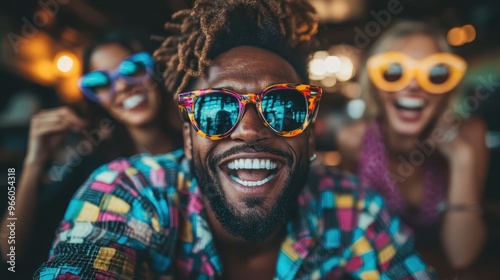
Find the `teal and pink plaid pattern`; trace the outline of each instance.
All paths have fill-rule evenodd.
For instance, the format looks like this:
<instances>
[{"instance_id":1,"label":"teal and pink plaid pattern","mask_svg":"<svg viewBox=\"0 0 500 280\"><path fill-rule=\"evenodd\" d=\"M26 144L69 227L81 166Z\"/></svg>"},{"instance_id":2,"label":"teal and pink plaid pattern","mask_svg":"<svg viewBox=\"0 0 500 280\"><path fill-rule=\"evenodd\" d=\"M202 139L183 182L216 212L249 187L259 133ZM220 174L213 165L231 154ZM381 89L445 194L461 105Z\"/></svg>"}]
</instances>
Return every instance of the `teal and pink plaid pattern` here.
<instances>
[{"instance_id":1,"label":"teal and pink plaid pattern","mask_svg":"<svg viewBox=\"0 0 500 280\"><path fill-rule=\"evenodd\" d=\"M37 271L34 279L145 279L171 276L175 279L222 279L223 270L206 217L205 208L198 184L191 174L188 163L180 150L169 154L158 156L141 155L126 159L118 159L96 170L74 196L60 225L49 260ZM402 226L399 219L389 213L382 198L377 194L361 189L356 179L326 167L316 166L311 168L308 184L298 198L298 212L287 224L287 235L281 246L276 267L275 279L339 279L346 276L350 279L435 279L435 274L413 250L413 240L406 227Z\"/></svg>"}]
</instances>

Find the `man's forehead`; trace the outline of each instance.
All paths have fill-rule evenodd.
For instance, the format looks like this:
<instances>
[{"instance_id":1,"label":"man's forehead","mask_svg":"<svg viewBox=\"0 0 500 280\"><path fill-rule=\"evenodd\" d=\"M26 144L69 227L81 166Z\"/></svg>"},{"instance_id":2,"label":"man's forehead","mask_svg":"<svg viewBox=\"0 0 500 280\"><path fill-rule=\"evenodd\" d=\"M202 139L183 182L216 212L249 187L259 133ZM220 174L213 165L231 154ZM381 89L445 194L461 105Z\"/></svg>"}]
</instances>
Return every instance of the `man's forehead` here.
<instances>
[{"instance_id":1,"label":"man's forehead","mask_svg":"<svg viewBox=\"0 0 500 280\"><path fill-rule=\"evenodd\" d=\"M255 91L257 88L262 89L270 84L287 82L296 83L301 82L299 76L290 63L276 54L266 50L253 47L244 46L246 47L238 47L231 50L220 55L214 59L214 64L209 67L205 75L198 80L195 86L196 89L222 87L231 88L235 90Z\"/></svg>"}]
</instances>

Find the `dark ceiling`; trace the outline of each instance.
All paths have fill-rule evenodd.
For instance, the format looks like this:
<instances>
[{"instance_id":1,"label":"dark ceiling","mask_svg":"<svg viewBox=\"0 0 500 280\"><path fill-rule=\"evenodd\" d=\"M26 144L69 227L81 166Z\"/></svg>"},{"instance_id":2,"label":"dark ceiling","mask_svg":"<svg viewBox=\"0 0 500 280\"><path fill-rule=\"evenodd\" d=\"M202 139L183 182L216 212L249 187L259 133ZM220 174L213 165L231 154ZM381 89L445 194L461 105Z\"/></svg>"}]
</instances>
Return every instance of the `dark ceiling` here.
<instances>
[{"instance_id":1,"label":"dark ceiling","mask_svg":"<svg viewBox=\"0 0 500 280\"><path fill-rule=\"evenodd\" d=\"M163 30L163 23L176 11L190 6L193 1L171 0L46 0L35 1L3 0L0 4L0 14L9 18L14 30L22 27L22 17L32 20L37 11L43 7L41 3L45 3L53 9L56 5L57 11L54 21L43 28L57 40L68 26L79 34L78 39L67 43L74 44L80 44L82 37L90 38L101 30L114 25L128 25L142 27L154 34L161 34ZM324 44L343 42L348 43L353 40L353 26L359 26L373 19L371 12L376 12L387 8L389 2L398 1L404 9L397 17L417 18L433 21L446 28L472 23L478 31L478 39L482 38L488 42L497 41L500 36L500 1L487 0L463 1L444 0L440 1L424 0L391 0L387 1L377 0L366 0L364 18L351 19L338 23L327 23L322 25L320 30Z\"/></svg>"},{"instance_id":2,"label":"dark ceiling","mask_svg":"<svg viewBox=\"0 0 500 280\"><path fill-rule=\"evenodd\" d=\"M83 39L91 38L104 29L115 26L131 26L140 27L150 31L153 34L162 32L163 28L163 23L170 17L173 12L187 7L186 1L176 0L143 0L139 1L131 0L51 0L29 1L3 0L0 4L0 15L8 18L12 27L12 32L20 32L25 18L33 23L37 13L40 9L47 8L55 13L52 21L42 27L49 35L64 42L63 34L67 29L74 30L78 34L77 39L72 42L66 42L66 44L72 44L72 47L77 47ZM45 7L43 3L47 3Z\"/></svg>"}]
</instances>

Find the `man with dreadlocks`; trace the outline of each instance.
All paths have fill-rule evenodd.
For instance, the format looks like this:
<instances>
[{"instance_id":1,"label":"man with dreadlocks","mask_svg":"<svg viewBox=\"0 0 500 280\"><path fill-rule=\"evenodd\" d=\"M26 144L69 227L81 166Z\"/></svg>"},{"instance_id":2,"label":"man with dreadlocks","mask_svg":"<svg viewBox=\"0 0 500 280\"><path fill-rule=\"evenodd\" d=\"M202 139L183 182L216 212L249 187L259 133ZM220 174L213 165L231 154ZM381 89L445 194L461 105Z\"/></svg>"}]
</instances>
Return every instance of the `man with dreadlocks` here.
<instances>
[{"instance_id":1,"label":"man with dreadlocks","mask_svg":"<svg viewBox=\"0 0 500 280\"><path fill-rule=\"evenodd\" d=\"M41 279L129 279L150 276L154 279L395 279L434 278L434 273L412 250L412 239L400 220L390 215L380 195L360 190L355 179L323 166L309 164L314 160L312 126L318 110L321 88L302 83L307 79L305 66L308 47L317 26L313 9L305 0L272 0L224 1L198 0L192 10L177 12L165 27L175 35L166 39L156 53L157 59L166 64L165 85L175 93L184 122L183 133L185 141L184 150L160 156L141 155L126 159L119 159L98 169L73 198L58 232L50 260L39 269L35 277Z\"/></svg>"}]
</instances>

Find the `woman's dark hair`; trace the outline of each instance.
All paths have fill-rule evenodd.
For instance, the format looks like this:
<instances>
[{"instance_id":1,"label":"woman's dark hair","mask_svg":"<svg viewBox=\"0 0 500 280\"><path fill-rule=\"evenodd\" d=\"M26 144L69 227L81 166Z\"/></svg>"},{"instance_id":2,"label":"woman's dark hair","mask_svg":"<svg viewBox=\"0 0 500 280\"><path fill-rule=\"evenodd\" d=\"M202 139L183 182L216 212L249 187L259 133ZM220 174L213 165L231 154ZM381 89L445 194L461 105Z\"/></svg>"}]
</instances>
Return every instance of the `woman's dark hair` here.
<instances>
[{"instance_id":1,"label":"woman's dark hair","mask_svg":"<svg viewBox=\"0 0 500 280\"><path fill-rule=\"evenodd\" d=\"M104 45L111 44L118 44L132 53L144 51L151 53L156 49L157 45L153 40L149 39L148 33L134 28L114 28L98 36L91 44L87 46L83 54L83 74L90 72L90 60L92 55L96 49Z\"/></svg>"},{"instance_id":2,"label":"woman's dark hair","mask_svg":"<svg viewBox=\"0 0 500 280\"><path fill-rule=\"evenodd\" d=\"M165 39L155 53L157 60L164 63L166 68L164 73L165 85L168 91L175 93L183 91L198 77L202 75L215 57L237 46L252 46L262 48L278 54L290 63L304 81L308 80L306 63L312 37L317 32L317 23L314 9L306 0L239 0L227 1L197 0L192 10L182 10L171 16L174 22L165 24L165 28L174 34Z\"/></svg>"},{"instance_id":3,"label":"woman's dark hair","mask_svg":"<svg viewBox=\"0 0 500 280\"><path fill-rule=\"evenodd\" d=\"M148 33L138 29L126 28L115 28L97 37L84 51L82 64L83 74L90 72L90 63L91 57L96 50L104 45L115 44L119 45L127 50L132 54L144 51L151 53L156 49L157 43L149 38ZM91 123L91 127L99 128L101 121L107 119L112 121L113 125L111 136L98 147L99 151L104 153L112 159L119 156L129 156L138 152L126 128L123 124L116 120L99 104L91 101L85 98L86 114ZM162 107L158 113L157 118L165 134L171 136L172 144L175 149L182 146L181 132L174 128L168 118L168 110L174 109L169 107ZM160 91L160 102L166 106L171 104L172 98L166 91L161 79L161 65L158 64L155 68L155 75L153 78L158 84Z\"/></svg>"}]
</instances>

